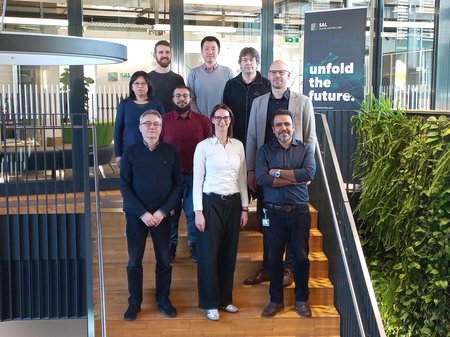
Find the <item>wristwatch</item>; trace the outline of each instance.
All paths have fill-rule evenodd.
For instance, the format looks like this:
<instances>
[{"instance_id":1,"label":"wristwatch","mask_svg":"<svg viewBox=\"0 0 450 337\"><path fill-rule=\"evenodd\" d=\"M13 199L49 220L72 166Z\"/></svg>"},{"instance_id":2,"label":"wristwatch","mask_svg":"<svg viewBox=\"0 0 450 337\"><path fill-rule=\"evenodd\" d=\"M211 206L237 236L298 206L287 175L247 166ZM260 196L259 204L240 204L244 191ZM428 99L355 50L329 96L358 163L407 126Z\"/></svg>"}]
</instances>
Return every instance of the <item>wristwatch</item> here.
<instances>
[{"instance_id":1,"label":"wristwatch","mask_svg":"<svg viewBox=\"0 0 450 337\"><path fill-rule=\"evenodd\" d=\"M277 169L274 175L276 178L277 178L281 177L281 170L279 169Z\"/></svg>"}]
</instances>

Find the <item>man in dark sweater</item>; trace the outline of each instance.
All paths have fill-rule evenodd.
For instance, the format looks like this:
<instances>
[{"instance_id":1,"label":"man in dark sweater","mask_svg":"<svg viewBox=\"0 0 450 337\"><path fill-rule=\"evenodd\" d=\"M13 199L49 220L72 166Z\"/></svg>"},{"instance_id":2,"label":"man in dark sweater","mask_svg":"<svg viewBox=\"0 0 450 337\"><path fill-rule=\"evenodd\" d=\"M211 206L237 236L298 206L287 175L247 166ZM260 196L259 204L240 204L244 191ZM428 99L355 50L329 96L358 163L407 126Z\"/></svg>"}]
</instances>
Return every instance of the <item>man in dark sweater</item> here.
<instances>
[{"instance_id":1,"label":"man in dark sweater","mask_svg":"<svg viewBox=\"0 0 450 337\"><path fill-rule=\"evenodd\" d=\"M271 85L268 79L261 75L257 68L260 63L260 56L256 49L252 47L246 47L241 50L238 61L241 70L240 74L230 80L226 83L223 95L223 103L230 107L235 118L233 130L233 136L242 142L245 149L248 124L252 103L255 98L270 92Z\"/></svg>"},{"instance_id":2,"label":"man in dark sweater","mask_svg":"<svg viewBox=\"0 0 450 337\"><path fill-rule=\"evenodd\" d=\"M150 232L154 247L156 263L156 289L155 294L158 310L162 311L166 317L175 317L177 313L169 299L172 268L169 261L170 219L182 189L182 183L178 156L174 147L159 140L161 132L162 120L161 115L155 110L148 110L141 115L139 129L143 138L143 142L132 145L126 148L122 158L120 175L121 179L121 190L123 198L123 208L126 218L126 231L129 259L127 268L129 296L128 301L129 305L124 315L124 320L134 320L141 309L142 297L143 270L142 263L148 232Z\"/></svg>"},{"instance_id":3,"label":"man in dark sweater","mask_svg":"<svg viewBox=\"0 0 450 337\"><path fill-rule=\"evenodd\" d=\"M154 70L148 73L148 75L152 89L152 97L162 102L165 112L173 110L172 99L172 93L175 88L180 85L184 85L184 79L178 74L170 70L171 58L171 47L169 41L161 40L155 44L153 55L157 63L157 65Z\"/></svg>"}]
</instances>

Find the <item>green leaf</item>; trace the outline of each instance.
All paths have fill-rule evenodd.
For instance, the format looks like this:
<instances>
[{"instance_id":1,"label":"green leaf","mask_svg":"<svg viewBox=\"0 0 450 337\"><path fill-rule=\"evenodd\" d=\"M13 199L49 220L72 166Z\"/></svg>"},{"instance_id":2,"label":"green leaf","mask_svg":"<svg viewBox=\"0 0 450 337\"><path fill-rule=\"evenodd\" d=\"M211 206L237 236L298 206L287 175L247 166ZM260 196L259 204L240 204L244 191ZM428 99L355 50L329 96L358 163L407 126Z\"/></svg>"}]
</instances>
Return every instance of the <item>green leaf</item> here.
<instances>
[{"instance_id":1,"label":"green leaf","mask_svg":"<svg viewBox=\"0 0 450 337\"><path fill-rule=\"evenodd\" d=\"M420 264L419 264L416 262L411 262L408 266L408 268L415 269L419 269L420 271L421 267Z\"/></svg>"},{"instance_id":2,"label":"green leaf","mask_svg":"<svg viewBox=\"0 0 450 337\"><path fill-rule=\"evenodd\" d=\"M434 284L438 287L443 289L447 289L448 285L448 281L446 280L438 280L440 281L435 281Z\"/></svg>"}]
</instances>

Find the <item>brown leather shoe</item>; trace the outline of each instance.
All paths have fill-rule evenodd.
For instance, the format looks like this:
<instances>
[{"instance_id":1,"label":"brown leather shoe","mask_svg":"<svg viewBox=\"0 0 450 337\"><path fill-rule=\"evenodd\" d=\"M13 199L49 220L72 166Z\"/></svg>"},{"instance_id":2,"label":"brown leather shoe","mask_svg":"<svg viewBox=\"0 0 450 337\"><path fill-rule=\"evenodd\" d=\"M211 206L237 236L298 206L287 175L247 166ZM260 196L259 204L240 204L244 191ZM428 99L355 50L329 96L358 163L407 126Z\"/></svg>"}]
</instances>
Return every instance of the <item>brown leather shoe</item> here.
<instances>
[{"instance_id":1,"label":"brown leather shoe","mask_svg":"<svg viewBox=\"0 0 450 337\"><path fill-rule=\"evenodd\" d=\"M294 275L292 271L288 268L285 268L283 278L283 287L287 287L291 285L294 281Z\"/></svg>"},{"instance_id":2,"label":"brown leather shoe","mask_svg":"<svg viewBox=\"0 0 450 337\"><path fill-rule=\"evenodd\" d=\"M245 280L244 279L244 284L249 285L254 285L259 284L266 281L269 281L269 279L267 271L262 268L261 268L252 279L252 277L250 277Z\"/></svg>"}]
</instances>

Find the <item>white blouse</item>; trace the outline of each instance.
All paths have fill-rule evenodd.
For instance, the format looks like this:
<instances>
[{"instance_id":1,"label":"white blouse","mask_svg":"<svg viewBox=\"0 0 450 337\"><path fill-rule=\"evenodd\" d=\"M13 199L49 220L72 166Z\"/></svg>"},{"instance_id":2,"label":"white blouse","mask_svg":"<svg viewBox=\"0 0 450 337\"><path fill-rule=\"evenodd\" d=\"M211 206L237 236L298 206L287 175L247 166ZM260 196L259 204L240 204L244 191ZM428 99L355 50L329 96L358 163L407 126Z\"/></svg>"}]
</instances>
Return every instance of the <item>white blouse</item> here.
<instances>
[{"instance_id":1,"label":"white blouse","mask_svg":"<svg viewBox=\"0 0 450 337\"><path fill-rule=\"evenodd\" d=\"M193 202L194 210L203 210L202 199L202 193L213 193L221 195L228 195L236 193L240 193L242 207L248 207L247 175L245 159L245 154L242 142L233 138L229 139L225 147L221 145L217 137L213 136L198 143L194 153L193 168Z\"/></svg>"}]
</instances>

